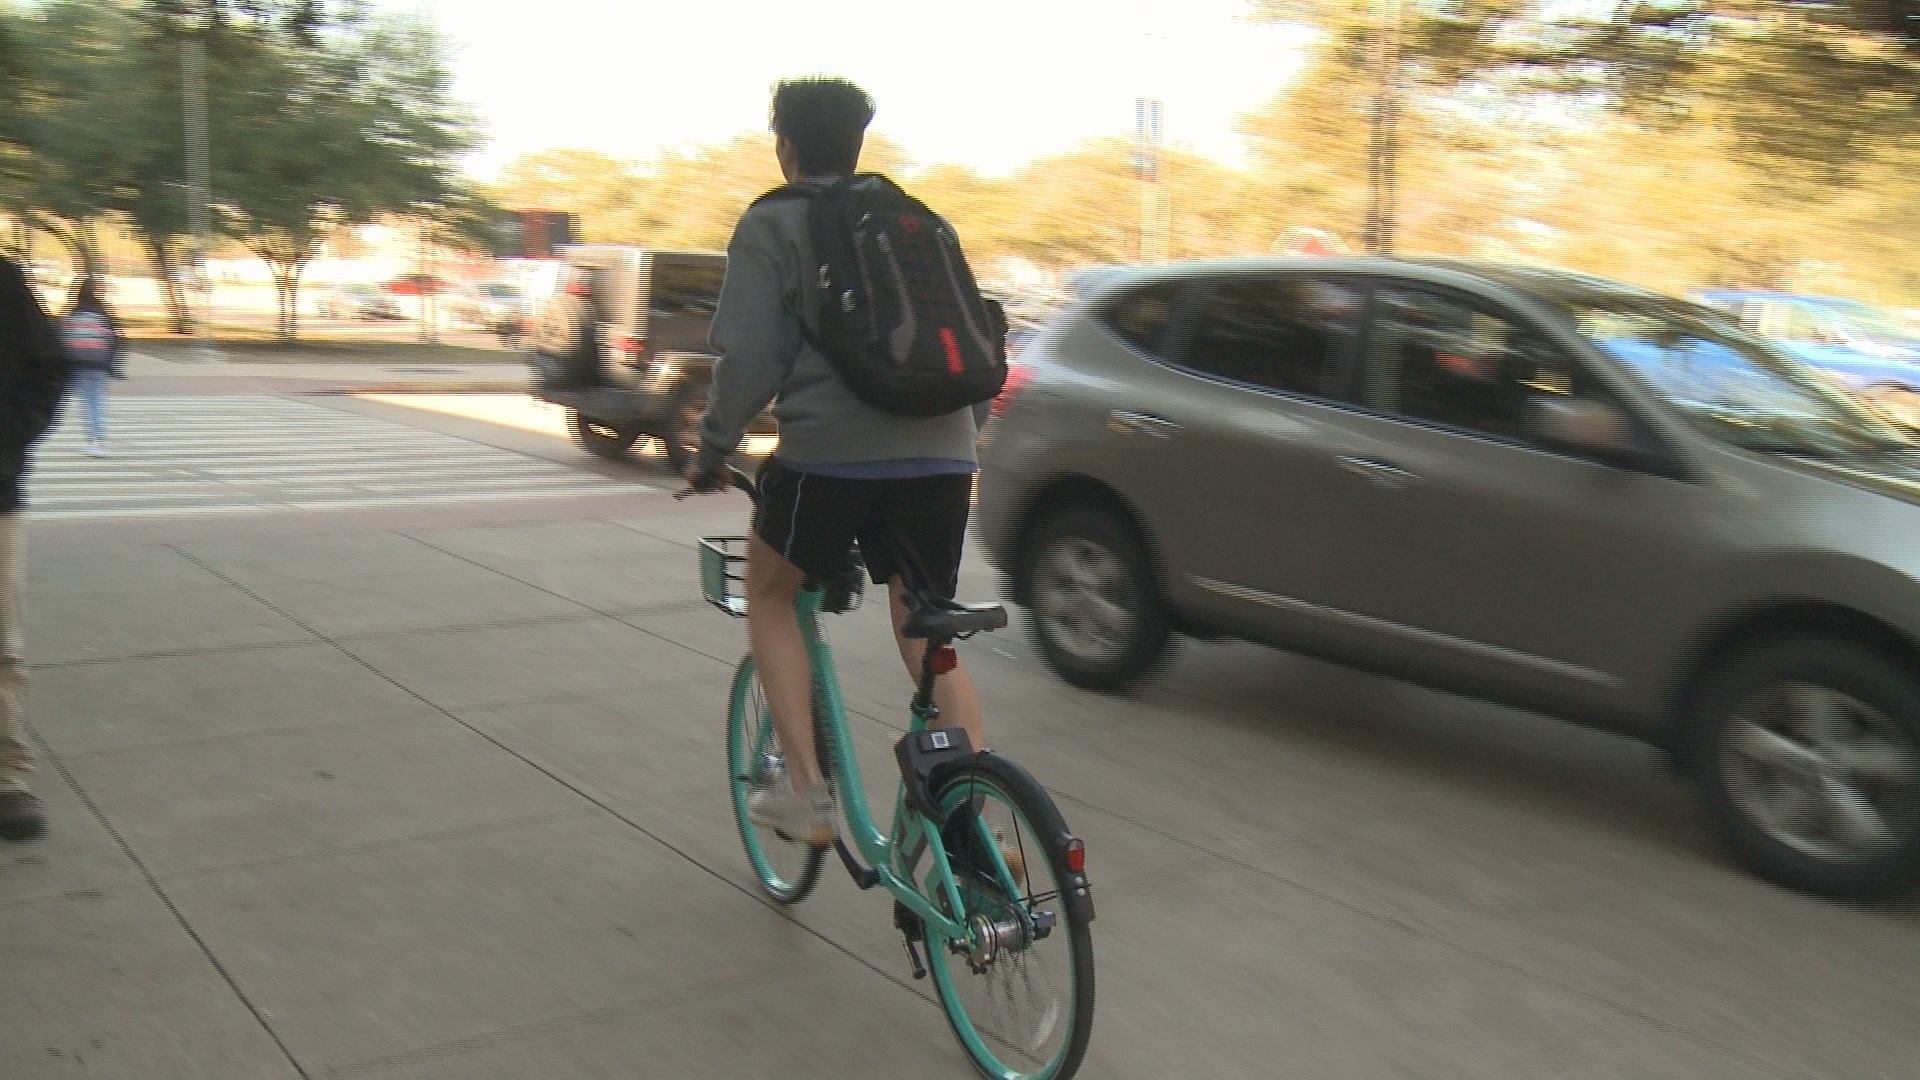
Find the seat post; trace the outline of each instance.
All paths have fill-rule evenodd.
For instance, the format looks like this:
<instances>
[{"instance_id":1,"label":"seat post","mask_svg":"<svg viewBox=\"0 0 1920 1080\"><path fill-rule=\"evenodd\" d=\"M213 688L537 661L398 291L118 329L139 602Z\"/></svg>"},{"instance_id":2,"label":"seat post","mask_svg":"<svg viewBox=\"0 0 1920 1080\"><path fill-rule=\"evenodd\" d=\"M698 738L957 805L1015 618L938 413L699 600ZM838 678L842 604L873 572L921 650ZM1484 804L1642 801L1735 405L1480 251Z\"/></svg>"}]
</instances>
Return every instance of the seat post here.
<instances>
[{"instance_id":1,"label":"seat post","mask_svg":"<svg viewBox=\"0 0 1920 1080\"><path fill-rule=\"evenodd\" d=\"M926 641L923 651L921 676L913 704L914 710L931 718L937 716L938 710L933 700L934 685L937 674L933 662L934 654L945 644L929 637Z\"/></svg>"}]
</instances>

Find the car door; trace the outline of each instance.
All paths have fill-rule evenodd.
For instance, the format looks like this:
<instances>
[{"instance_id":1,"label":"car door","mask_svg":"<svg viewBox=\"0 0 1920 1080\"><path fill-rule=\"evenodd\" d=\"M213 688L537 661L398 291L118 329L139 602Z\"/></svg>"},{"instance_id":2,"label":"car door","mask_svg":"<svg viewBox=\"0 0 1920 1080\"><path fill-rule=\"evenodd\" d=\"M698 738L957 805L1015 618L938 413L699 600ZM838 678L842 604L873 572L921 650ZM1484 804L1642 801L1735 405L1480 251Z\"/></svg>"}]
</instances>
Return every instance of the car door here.
<instances>
[{"instance_id":1,"label":"car door","mask_svg":"<svg viewBox=\"0 0 1920 1080\"><path fill-rule=\"evenodd\" d=\"M1114 384L1099 468L1143 512L1163 557L1167 588L1189 621L1320 653L1339 648L1323 635L1348 636L1350 629L1311 617L1316 605L1341 602L1341 581L1333 573L1346 534L1361 523L1345 519L1355 507L1336 498L1353 483L1340 464L1343 452L1358 452L1341 442L1339 417L1350 405L1364 291L1354 280L1292 272L1263 272L1173 287L1156 286L1123 298L1111 316L1116 330L1152 363L1128 365L1129 378Z\"/></svg>"},{"instance_id":2,"label":"car door","mask_svg":"<svg viewBox=\"0 0 1920 1080\"><path fill-rule=\"evenodd\" d=\"M1377 448L1363 500L1346 518L1363 523L1331 572L1350 583L1338 617L1368 624L1394 669L1429 682L1548 708L1608 708L1617 703L1642 629L1699 582L1703 546L1693 528L1704 503L1697 486L1658 470L1620 467L1546 444L1532 419L1545 403L1578 401L1608 406L1627 423L1633 439L1651 447L1655 438L1571 341L1540 331L1496 302L1420 283L1382 283L1374 292L1365 353L1361 411L1352 414L1350 435Z\"/></svg>"}]
</instances>

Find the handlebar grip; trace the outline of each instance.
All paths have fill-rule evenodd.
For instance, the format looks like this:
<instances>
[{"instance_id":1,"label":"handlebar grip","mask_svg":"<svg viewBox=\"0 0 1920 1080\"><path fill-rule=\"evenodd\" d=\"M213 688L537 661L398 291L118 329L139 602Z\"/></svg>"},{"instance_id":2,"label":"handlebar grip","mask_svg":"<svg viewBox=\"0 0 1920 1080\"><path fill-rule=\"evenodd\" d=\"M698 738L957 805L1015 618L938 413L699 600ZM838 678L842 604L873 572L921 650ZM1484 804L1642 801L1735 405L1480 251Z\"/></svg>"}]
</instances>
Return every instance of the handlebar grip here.
<instances>
[{"instance_id":1,"label":"handlebar grip","mask_svg":"<svg viewBox=\"0 0 1920 1080\"><path fill-rule=\"evenodd\" d=\"M730 486L746 493L757 507L760 500L759 490L752 477L742 470L729 464L727 470ZM674 498L679 501L698 494L712 493L697 491L690 485L674 493Z\"/></svg>"}]
</instances>

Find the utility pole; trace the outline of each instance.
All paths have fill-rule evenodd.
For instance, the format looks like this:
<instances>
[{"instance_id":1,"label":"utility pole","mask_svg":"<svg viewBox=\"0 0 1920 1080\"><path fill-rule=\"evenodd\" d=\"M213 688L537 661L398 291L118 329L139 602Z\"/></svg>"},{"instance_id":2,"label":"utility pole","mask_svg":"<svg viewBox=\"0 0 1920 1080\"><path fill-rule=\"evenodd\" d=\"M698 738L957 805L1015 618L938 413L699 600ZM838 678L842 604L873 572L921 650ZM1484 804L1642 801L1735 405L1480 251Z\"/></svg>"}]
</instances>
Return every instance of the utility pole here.
<instances>
[{"instance_id":1,"label":"utility pole","mask_svg":"<svg viewBox=\"0 0 1920 1080\"><path fill-rule=\"evenodd\" d=\"M1168 256L1170 200L1159 175L1159 161L1162 142L1162 102L1156 99L1136 98L1136 174L1142 182L1141 197L1140 256L1141 263L1165 262Z\"/></svg>"},{"instance_id":2,"label":"utility pole","mask_svg":"<svg viewBox=\"0 0 1920 1080\"><path fill-rule=\"evenodd\" d=\"M1362 243L1369 254L1390 255L1394 249L1397 191L1397 124L1401 75L1401 52L1403 0L1371 0L1373 24L1370 30L1369 61L1375 81L1368 162L1369 202Z\"/></svg>"},{"instance_id":3,"label":"utility pole","mask_svg":"<svg viewBox=\"0 0 1920 1080\"><path fill-rule=\"evenodd\" d=\"M189 292L193 306L191 321L202 360L219 360L219 354L208 332L212 314L211 289L206 263L209 244L210 170L206 78L205 38L213 26L213 0L201 0L201 7L183 40L183 101L189 223L194 236Z\"/></svg>"}]
</instances>

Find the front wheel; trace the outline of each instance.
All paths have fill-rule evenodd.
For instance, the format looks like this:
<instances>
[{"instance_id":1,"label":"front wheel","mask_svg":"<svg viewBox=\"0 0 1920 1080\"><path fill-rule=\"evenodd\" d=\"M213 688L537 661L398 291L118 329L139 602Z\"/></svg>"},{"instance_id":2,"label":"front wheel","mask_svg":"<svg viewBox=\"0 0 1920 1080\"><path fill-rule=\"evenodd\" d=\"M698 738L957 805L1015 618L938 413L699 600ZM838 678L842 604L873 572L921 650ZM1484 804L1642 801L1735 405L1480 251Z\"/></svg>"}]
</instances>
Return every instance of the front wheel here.
<instances>
[{"instance_id":1,"label":"front wheel","mask_svg":"<svg viewBox=\"0 0 1920 1080\"><path fill-rule=\"evenodd\" d=\"M624 460L638 437L638 433L599 419L581 414L576 409L567 409L568 428L578 445L596 456L609 460Z\"/></svg>"},{"instance_id":2,"label":"front wheel","mask_svg":"<svg viewBox=\"0 0 1920 1080\"><path fill-rule=\"evenodd\" d=\"M1069 683L1088 689L1110 691L1123 689L1148 671L1164 656L1170 638L1170 619L1157 588L1145 545L1133 525L1112 511L1093 505L1073 505L1051 512L1038 525L1024 549L1024 564L1020 569L1028 599L1032 633L1049 667Z\"/></svg>"},{"instance_id":3,"label":"front wheel","mask_svg":"<svg viewBox=\"0 0 1920 1080\"><path fill-rule=\"evenodd\" d=\"M737 667L728 708L727 758L731 799L740 835L750 863L766 895L782 905L797 904L810 893L817 881L827 849L789 842L751 821L748 802L757 790L779 790L792 784L778 743L765 693L750 656Z\"/></svg>"},{"instance_id":4,"label":"front wheel","mask_svg":"<svg viewBox=\"0 0 1920 1080\"><path fill-rule=\"evenodd\" d=\"M1915 432L1920 432L1920 392L1902 387L1893 387L1876 392L1869 396L1870 403L1884 416L1895 424Z\"/></svg>"},{"instance_id":5,"label":"front wheel","mask_svg":"<svg viewBox=\"0 0 1920 1080\"><path fill-rule=\"evenodd\" d=\"M1707 802L1721 832L1741 862L1764 878L1811 893L1841 899L1870 898L1907 891L1920 876L1920 678L1880 651L1846 641L1797 638L1751 649L1718 668L1697 695L1693 720L1702 751L1697 758Z\"/></svg>"},{"instance_id":6,"label":"front wheel","mask_svg":"<svg viewBox=\"0 0 1920 1080\"><path fill-rule=\"evenodd\" d=\"M1068 832L1055 803L1027 772L990 752L943 781L933 797L948 824L943 831L949 862L966 908L962 920L973 928L965 941L926 940L926 956L938 996L951 1027L976 1070L996 1080L1065 1080L1075 1074L1089 1045L1095 1000L1090 904L1068 904L1068 884L1084 878L1069 869L1063 844ZM930 896L941 897L928 868L922 870L922 886Z\"/></svg>"}]
</instances>

